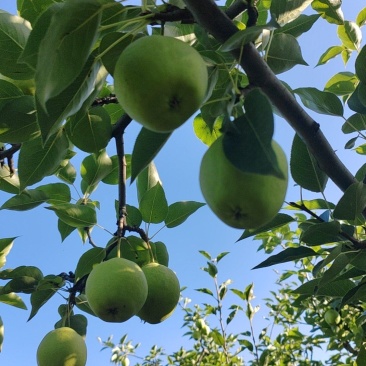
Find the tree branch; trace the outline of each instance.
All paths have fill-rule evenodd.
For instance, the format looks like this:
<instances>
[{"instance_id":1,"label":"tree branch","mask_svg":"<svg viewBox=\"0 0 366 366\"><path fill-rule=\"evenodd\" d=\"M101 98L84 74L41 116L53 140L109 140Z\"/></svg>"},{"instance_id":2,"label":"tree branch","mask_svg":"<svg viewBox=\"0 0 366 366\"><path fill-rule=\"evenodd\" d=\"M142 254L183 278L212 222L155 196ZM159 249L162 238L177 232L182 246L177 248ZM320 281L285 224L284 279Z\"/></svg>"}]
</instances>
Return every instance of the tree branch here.
<instances>
[{"instance_id":1,"label":"tree branch","mask_svg":"<svg viewBox=\"0 0 366 366\"><path fill-rule=\"evenodd\" d=\"M251 84L260 88L267 96L275 107L280 111L282 115L303 140L316 159L320 167L339 188L344 192L351 184L356 182L355 178L336 155L328 141L322 132L318 123L313 120L299 104L295 98L279 80L261 57L254 45L250 43L244 46L241 59L240 56L240 50L234 50L232 53L246 73ZM226 14L222 12L213 0L184 0L188 8L192 13L198 23L216 38L219 42L223 43L239 30Z\"/></svg>"}]
</instances>

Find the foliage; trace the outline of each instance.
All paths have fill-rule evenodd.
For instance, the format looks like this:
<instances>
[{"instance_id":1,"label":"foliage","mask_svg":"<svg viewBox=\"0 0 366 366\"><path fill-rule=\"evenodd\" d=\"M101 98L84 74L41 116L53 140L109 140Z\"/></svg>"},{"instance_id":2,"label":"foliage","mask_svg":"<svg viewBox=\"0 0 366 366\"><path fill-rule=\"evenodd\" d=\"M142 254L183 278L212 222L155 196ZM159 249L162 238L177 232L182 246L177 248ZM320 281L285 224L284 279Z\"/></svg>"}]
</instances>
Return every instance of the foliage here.
<instances>
[{"instance_id":1,"label":"foliage","mask_svg":"<svg viewBox=\"0 0 366 366\"><path fill-rule=\"evenodd\" d=\"M121 51L137 38L161 33L178 37L199 51L208 66L209 84L205 101L193 121L195 135L208 146L221 134L229 131L237 142L246 141L245 148L248 158L243 166L240 154L226 154L232 163L242 170L275 175L278 170L277 162L267 158L274 127L274 113L285 117L296 131L291 149L290 170L292 178L298 186L313 193L315 199L290 202L271 222L258 229L245 230L237 241L252 237L260 242L259 248L270 256L255 269L292 261L294 268L283 272L278 279L279 288L267 301L269 325L258 334L254 333L254 316L260 310L253 305L253 283L243 290L232 288L230 280L218 283L218 263L227 253L223 253L214 258L202 251L208 262L204 269L213 280L213 289L204 288L197 290L208 295L211 302L191 307L187 299L182 299L186 336L192 339L192 347L165 356L163 348L155 345L141 361L143 365L243 364L244 360L251 365L320 365L314 350L321 346L333 352L326 363L333 365L366 364L365 319L365 217L366 211L365 166L361 166L354 177L337 158L309 113L344 118L342 130L346 137L345 147L365 156L364 134L366 117L366 46L362 46L362 31L366 21L366 8L361 9L353 21L344 18L341 0L272 0L244 1L228 0L220 8L229 16L212 20L200 6L214 7L213 1L171 1L162 3L146 0L132 6L113 0L18 1L18 16L0 11L0 49L3 56L0 61L0 189L8 197L1 205L0 210L26 211L42 205L58 218L58 231L62 241L76 231L84 244L87 240L92 247L81 256L75 269L69 273L47 274L31 264L5 269L6 259L16 238L0 238L0 302L23 309L27 307L19 294L30 296L31 306L29 321L57 292L65 299L59 310L60 318L56 328L66 324L85 336L88 316L92 314L84 295L85 281L94 265L107 259L113 250L120 251L120 245L131 245L125 239L128 232L142 239L143 244L135 252L143 252L151 261L160 259L150 244L152 227L173 228L182 224L205 203L184 201L169 203L153 160L171 136L141 128L131 154L124 152L123 134L132 121L123 111L113 93L114 66ZM316 21L331 25L340 41L320 55L317 66L322 67L339 56L346 67L352 62L352 71L341 71L332 76L321 91L313 87L292 88L279 80L279 75L305 63L298 38L311 30ZM106 184L118 186L116 209L117 226L106 246L98 247L93 241L92 230L98 228L98 211L103 209L93 195ZM116 346L110 338L103 345L112 348L112 363L123 365L135 354L136 346L124 336ZM337 202L327 202L324 192L330 178L344 191ZM126 202L126 179L137 186L138 206L133 206ZM247 319L249 330L238 334L230 333L229 326L243 316ZM331 307L341 313L341 322L331 327L324 320L324 314ZM84 156L80 170L74 167L73 158L77 152ZM236 300L224 309L227 293L235 294ZM4 336L4 326L0 317L0 350ZM78 199L71 196L71 187L77 188ZM110 155L114 139L116 152ZM218 27L228 22L232 27Z\"/></svg>"}]
</instances>

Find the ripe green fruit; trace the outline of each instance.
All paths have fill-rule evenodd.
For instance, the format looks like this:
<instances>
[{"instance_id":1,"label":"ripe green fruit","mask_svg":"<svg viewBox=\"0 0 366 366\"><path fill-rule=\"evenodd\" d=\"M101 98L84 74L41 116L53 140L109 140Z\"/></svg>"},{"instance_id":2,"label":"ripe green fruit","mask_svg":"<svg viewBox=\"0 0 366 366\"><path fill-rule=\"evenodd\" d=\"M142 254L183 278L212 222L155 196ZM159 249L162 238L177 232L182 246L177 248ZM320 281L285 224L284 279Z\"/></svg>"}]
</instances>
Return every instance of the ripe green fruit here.
<instances>
[{"instance_id":1,"label":"ripe green fruit","mask_svg":"<svg viewBox=\"0 0 366 366\"><path fill-rule=\"evenodd\" d=\"M180 126L201 106L206 93L208 81L207 68L201 56L194 48L183 42L172 37L154 35L140 38L126 47L117 61L114 72L114 86L116 95L120 104L130 117L149 129L156 132L170 132Z\"/></svg>"},{"instance_id":2,"label":"ripe green fruit","mask_svg":"<svg viewBox=\"0 0 366 366\"><path fill-rule=\"evenodd\" d=\"M142 320L151 324L156 324L161 322L168 318L173 312L179 300L180 294L180 285L177 277L172 270L165 266L154 262L142 267L142 269L146 277L148 288L148 295L145 303L141 310L137 314Z\"/></svg>"},{"instance_id":3,"label":"ripe green fruit","mask_svg":"<svg viewBox=\"0 0 366 366\"><path fill-rule=\"evenodd\" d=\"M329 309L325 312L324 317L324 318L327 324L330 325L335 325L340 323L341 319L341 317L339 313L334 309Z\"/></svg>"},{"instance_id":4,"label":"ripe green fruit","mask_svg":"<svg viewBox=\"0 0 366 366\"><path fill-rule=\"evenodd\" d=\"M45 335L40 344L37 351L37 362L38 366L85 366L87 358L87 351L85 343L82 337L74 330L68 327L62 327L51 331Z\"/></svg>"},{"instance_id":5,"label":"ripe green fruit","mask_svg":"<svg viewBox=\"0 0 366 366\"><path fill-rule=\"evenodd\" d=\"M147 297L148 288L146 278L140 267L135 263L129 260L122 258L113 258L95 266L89 275L86 283L85 292L89 305L95 314L101 319L108 322L124 322L136 314L143 306Z\"/></svg>"},{"instance_id":6,"label":"ripe green fruit","mask_svg":"<svg viewBox=\"0 0 366 366\"><path fill-rule=\"evenodd\" d=\"M277 158L279 166L286 179L281 179L272 175L264 175L244 172L235 167L227 158L223 149L223 136L220 136L209 148L204 155L201 162L199 179L202 193L208 205L217 216L225 223L233 228L248 229L257 228L269 222L278 212L283 204L287 188L288 178L288 167L286 157L281 147L275 141L271 142Z\"/></svg>"}]
</instances>

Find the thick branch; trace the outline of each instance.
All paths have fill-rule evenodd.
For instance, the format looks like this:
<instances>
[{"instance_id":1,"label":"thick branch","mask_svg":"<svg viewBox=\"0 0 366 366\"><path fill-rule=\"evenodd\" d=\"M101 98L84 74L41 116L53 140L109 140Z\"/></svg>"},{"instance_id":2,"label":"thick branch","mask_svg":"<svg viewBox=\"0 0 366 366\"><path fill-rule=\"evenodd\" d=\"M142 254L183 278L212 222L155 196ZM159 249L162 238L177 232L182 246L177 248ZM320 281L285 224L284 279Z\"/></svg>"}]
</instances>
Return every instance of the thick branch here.
<instances>
[{"instance_id":1,"label":"thick branch","mask_svg":"<svg viewBox=\"0 0 366 366\"><path fill-rule=\"evenodd\" d=\"M258 87L262 90L281 113L282 115L293 128L302 138L317 161L320 167L343 192L356 180L334 152L331 146L321 131L318 123L313 120L299 104L294 97L279 80L264 61L253 44L248 44L244 46L241 60L240 57L240 50L236 50L232 52L248 76L250 83ZM216 38L219 42L223 43L238 30L228 16L220 10L213 0L184 0L188 8L194 16L197 22Z\"/></svg>"}]
</instances>

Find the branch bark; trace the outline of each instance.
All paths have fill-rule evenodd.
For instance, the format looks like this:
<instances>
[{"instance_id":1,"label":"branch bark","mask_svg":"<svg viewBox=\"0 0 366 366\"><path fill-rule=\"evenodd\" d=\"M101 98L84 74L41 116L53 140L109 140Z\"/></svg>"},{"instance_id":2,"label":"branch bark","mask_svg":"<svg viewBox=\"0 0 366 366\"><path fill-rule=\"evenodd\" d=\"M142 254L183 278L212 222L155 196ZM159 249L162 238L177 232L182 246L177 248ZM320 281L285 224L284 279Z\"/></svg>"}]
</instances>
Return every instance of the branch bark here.
<instances>
[{"instance_id":1,"label":"branch bark","mask_svg":"<svg viewBox=\"0 0 366 366\"><path fill-rule=\"evenodd\" d=\"M303 140L316 159L320 167L339 188L344 191L353 183L357 181L335 153L330 144L322 132L318 123L312 119L271 70L262 58L253 44L248 44L243 47L242 57L240 57L240 50L234 50L232 53L246 73L251 84L260 88L267 96L275 107L280 111L282 115ZM220 42L223 43L239 30L227 15L217 6L213 0L184 0L187 7L191 12L198 23Z\"/></svg>"}]
</instances>

